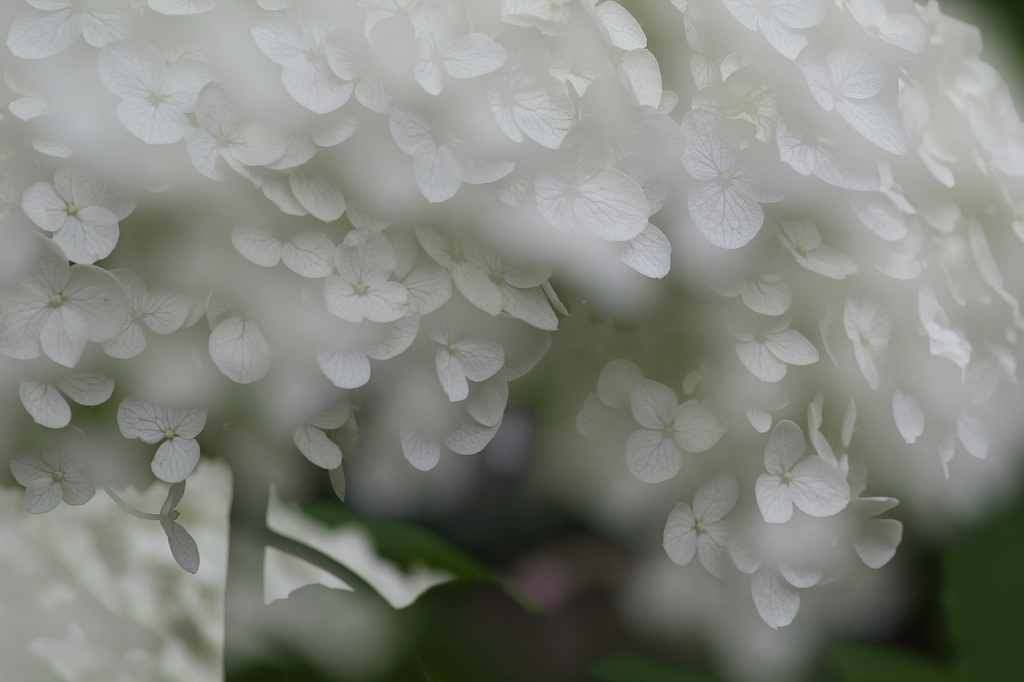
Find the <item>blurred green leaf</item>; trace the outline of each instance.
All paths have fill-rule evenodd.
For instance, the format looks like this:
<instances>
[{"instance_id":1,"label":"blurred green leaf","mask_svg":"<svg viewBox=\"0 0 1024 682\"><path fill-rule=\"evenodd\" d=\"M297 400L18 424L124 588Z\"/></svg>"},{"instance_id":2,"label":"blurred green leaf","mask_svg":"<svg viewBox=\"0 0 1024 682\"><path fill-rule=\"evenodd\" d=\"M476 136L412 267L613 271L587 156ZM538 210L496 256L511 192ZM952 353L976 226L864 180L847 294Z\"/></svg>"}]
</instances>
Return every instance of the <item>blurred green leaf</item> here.
<instances>
[{"instance_id":1,"label":"blurred green leaf","mask_svg":"<svg viewBox=\"0 0 1024 682\"><path fill-rule=\"evenodd\" d=\"M616 654L604 658L588 668L588 674L592 677L605 682L715 682L714 678L704 673L686 671L630 654Z\"/></svg>"},{"instance_id":2,"label":"blurred green leaf","mask_svg":"<svg viewBox=\"0 0 1024 682\"><path fill-rule=\"evenodd\" d=\"M841 646L833 650L829 655L829 666L842 682L951 682L955 679L952 674L939 664L915 653L887 647L853 646Z\"/></svg>"},{"instance_id":3,"label":"blurred green leaf","mask_svg":"<svg viewBox=\"0 0 1024 682\"><path fill-rule=\"evenodd\" d=\"M1020 506L1010 515L950 548L944 557L944 599L950 632L958 657L956 666L959 679L965 682L991 682L1024 678L1024 563L1024 506Z\"/></svg>"},{"instance_id":4,"label":"blurred green leaf","mask_svg":"<svg viewBox=\"0 0 1024 682\"><path fill-rule=\"evenodd\" d=\"M473 557L434 533L422 527L411 524L375 522L364 520L340 503L327 500L319 500L303 507L306 514L332 527L353 524L359 525L366 529L374 541L376 550L380 556L395 562L405 570L420 565L450 572L457 578L489 578L490 574L484 566Z\"/></svg>"}]
</instances>

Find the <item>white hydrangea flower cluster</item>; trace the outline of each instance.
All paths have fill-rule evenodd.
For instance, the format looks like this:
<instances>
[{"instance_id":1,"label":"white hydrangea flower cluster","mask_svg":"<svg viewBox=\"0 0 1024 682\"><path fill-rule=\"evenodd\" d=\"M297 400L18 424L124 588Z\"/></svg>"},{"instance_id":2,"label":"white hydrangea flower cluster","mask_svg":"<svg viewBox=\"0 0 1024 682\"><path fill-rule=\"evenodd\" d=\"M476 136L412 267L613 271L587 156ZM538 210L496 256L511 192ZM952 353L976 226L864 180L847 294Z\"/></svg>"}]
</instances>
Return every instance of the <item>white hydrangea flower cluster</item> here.
<instances>
[{"instance_id":1,"label":"white hydrangea flower cluster","mask_svg":"<svg viewBox=\"0 0 1024 682\"><path fill-rule=\"evenodd\" d=\"M639 275L683 283L699 306L704 362L683 381L684 403L664 381L694 354L658 358L655 378L644 378L642 356L608 361L576 422L583 435L597 435L621 417L632 422L623 446L627 471L644 483L668 482L693 460L716 472L668 516L664 550L680 565L697 558L716 577L747 574L757 612L773 629L794 621L802 590L840 578L848 549L874 569L890 560L902 535L900 521L873 518L897 503L890 497L865 497L866 471L904 445L928 452L947 478L957 449L980 459L1011 442L1013 426L999 416L1020 406L1016 377L1024 244L1024 128L1001 76L982 60L978 30L910 0L673 0L660 15L676 39L656 56L639 21L618 2L487 0L262 0L230 3L211 0L29 0L4 6L8 53L3 60L9 115L0 119L0 389L21 399L26 424L11 429L11 444L30 439L30 423L56 430L72 423L157 445L151 472L173 487L158 518L180 565L194 572L199 554L173 511L198 460L206 416L293 444L313 464L329 471L340 495L359 408L378 409L402 455L419 470L435 468L445 451L480 453L501 426L509 385L541 361L566 310L549 281L556 274L580 288ZM32 512L85 502L96 487L112 488L86 450L11 460ZM828 525L821 546L788 559L758 540L758 528L789 524L801 514ZM61 393L80 405L101 406L117 394L116 420L99 426L71 407ZM658 61L690 68L669 91ZM849 406L841 423L823 418L824 397Z\"/></svg>"}]
</instances>

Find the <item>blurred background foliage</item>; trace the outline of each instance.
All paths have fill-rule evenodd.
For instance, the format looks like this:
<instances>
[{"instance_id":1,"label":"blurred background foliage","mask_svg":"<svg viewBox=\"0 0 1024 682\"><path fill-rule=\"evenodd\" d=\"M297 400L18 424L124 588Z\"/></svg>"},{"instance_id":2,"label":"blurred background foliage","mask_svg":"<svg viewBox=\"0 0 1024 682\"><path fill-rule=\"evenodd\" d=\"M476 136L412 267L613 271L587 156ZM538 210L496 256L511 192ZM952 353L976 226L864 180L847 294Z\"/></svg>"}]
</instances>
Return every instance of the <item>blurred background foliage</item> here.
<instances>
[{"instance_id":1,"label":"blurred background foliage","mask_svg":"<svg viewBox=\"0 0 1024 682\"><path fill-rule=\"evenodd\" d=\"M520 682L716 682L711 653L699 642L654 643L637 638L623 623L616 604L616 589L624 585L629 569L628 551L564 509L522 483L527 479L524 468L491 468L468 501L450 514L414 525L362 519L324 487L321 499L306 500L305 512L328 525L360 524L372 536L378 553L405 568L422 565L450 572L456 579L425 591L412 606L397 612L402 639L384 674L373 677L345 677L327 673L295 651L279 651L266 662L227 668L227 682ZM914 569L913 601L903 620L870 641L833 643L805 672L810 682L996 682L1023 679L1024 663L1024 504L1000 512L947 547L934 546L909 536L899 550ZM512 386L509 408L532 427L533 448L544 447L545 423L575 416L553 413L552 406L581 405L589 384L599 367L584 347L562 348L557 347L537 370ZM1024 4L999 0L943 0L943 12L980 26L986 41L985 59L997 66L1009 82L1020 84L1024 68ZM570 564L590 566L562 600L539 604L517 589L533 562L556 556ZM293 593L284 607L279 603L266 607L269 618L275 609L347 609L361 596L309 585ZM566 323L584 327L620 326L617 322L578 303ZM638 17L644 16L644 0L622 2ZM644 26L653 41L674 39L652 26ZM1024 88L1013 90L1018 109L1024 110ZM673 66L661 65L669 79ZM572 338L587 339L586 329Z\"/></svg>"}]
</instances>

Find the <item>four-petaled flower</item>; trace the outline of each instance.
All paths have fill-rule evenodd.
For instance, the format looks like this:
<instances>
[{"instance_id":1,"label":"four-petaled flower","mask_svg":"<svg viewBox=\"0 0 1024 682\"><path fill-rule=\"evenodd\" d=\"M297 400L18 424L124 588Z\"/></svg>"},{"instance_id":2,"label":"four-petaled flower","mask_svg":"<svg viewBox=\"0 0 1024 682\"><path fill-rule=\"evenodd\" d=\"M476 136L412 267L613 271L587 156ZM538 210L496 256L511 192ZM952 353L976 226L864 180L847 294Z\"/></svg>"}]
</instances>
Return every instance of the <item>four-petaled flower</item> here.
<instances>
[{"instance_id":1,"label":"four-petaled flower","mask_svg":"<svg viewBox=\"0 0 1024 682\"><path fill-rule=\"evenodd\" d=\"M55 450L45 450L40 454L34 453L17 457L10 461L11 471L18 483L26 487L25 500L25 507L28 512L36 514L47 512L55 508L62 498L68 505L82 505L89 501L95 493L95 487L86 478L70 454L64 448Z\"/></svg>"},{"instance_id":2,"label":"four-petaled flower","mask_svg":"<svg viewBox=\"0 0 1024 682\"><path fill-rule=\"evenodd\" d=\"M695 494L693 507L685 503L677 504L670 514L664 530L663 545L671 560L680 565L686 565L691 561L695 553L706 570L717 577L724 579L730 524L722 518L730 512L738 500L739 488L735 477L727 472L710 478L702 483Z\"/></svg>"},{"instance_id":3,"label":"four-petaled flower","mask_svg":"<svg viewBox=\"0 0 1024 682\"><path fill-rule=\"evenodd\" d=\"M193 471L199 460L200 448L195 438L203 430L206 420L206 411L201 409L167 409L153 406L138 399L129 397L122 402L118 410L117 419L122 434L129 439L139 439L149 444L160 443L151 466L153 473L160 479L170 483L181 482Z\"/></svg>"}]
</instances>

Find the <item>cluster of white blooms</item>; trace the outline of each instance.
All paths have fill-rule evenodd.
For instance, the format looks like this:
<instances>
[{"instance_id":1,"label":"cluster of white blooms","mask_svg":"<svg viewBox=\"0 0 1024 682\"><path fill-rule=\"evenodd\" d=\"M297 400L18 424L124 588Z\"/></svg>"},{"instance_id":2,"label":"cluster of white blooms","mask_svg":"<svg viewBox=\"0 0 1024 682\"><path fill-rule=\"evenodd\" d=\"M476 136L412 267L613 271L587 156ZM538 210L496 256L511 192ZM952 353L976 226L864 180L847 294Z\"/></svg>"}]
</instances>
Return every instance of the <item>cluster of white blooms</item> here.
<instances>
[{"instance_id":1,"label":"cluster of white blooms","mask_svg":"<svg viewBox=\"0 0 1024 682\"><path fill-rule=\"evenodd\" d=\"M391 429L391 445L419 470L433 469L443 452L480 453L500 428L511 383L540 363L566 310L549 281L556 275L599 301L606 286L640 275L684 285L701 345L658 357L609 358L576 423L590 437L626 420L624 473L651 485L674 479L688 461L707 474L690 505L679 503L667 520L664 548L679 565L697 555L708 572L727 581L746 574L759 616L774 628L793 622L802 591L840 578L853 552L874 569L891 559L903 533L900 521L872 518L897 504L890 497L863 497L869 468L899 490L898 451L928 452L942 482L958 449L976 458L1009 450L1014 427L999 417L1019 407L1016 373L1024 248L1024 129L1004 81L981 57L978 30L909 0L676 0L646 10L672 38L656 56L639 21L617 1L442 0L147 0L29 0L4 6L6 110L0 117L0 392L20 397L25 419L0 425L3 453L38 442L37 428L80 427L125 458L147 457L154 475L172 487L159 519L178 563L194 573L199 555L174 510L198 461L206 417L294 446L344 493L343 465L366 414ZM13 458L10 465L34 513L84 501L120 480L91 446ZM766 540L775 525L806 528L803 516L826 525L790 558ZM696 357L704 361L682 381L685 403L665 384ZM849 404L842 421L822 410L828 404ZM658 61L672 66L678 82L666 83ZM131 449L135 438L158 449Z\"/></svg>"}]
</instances>

